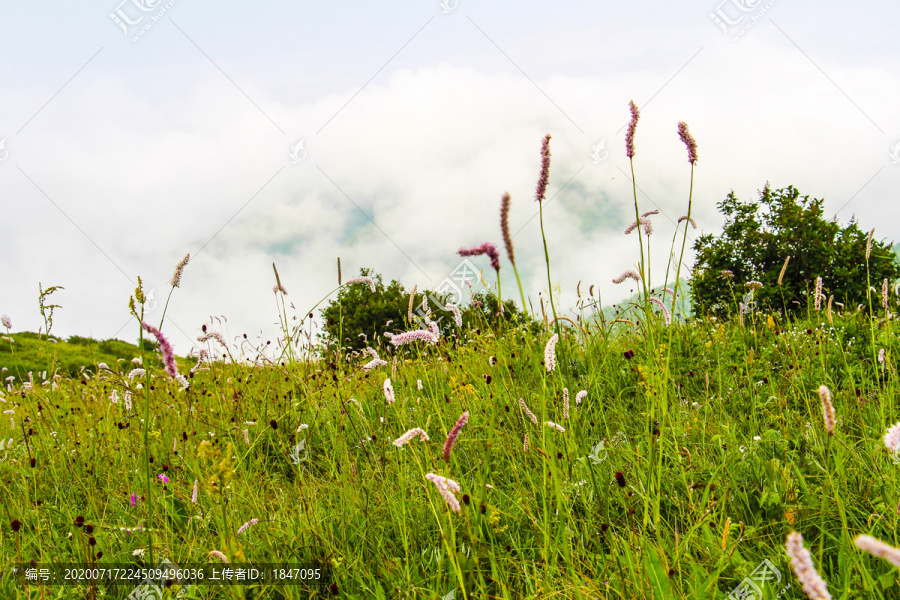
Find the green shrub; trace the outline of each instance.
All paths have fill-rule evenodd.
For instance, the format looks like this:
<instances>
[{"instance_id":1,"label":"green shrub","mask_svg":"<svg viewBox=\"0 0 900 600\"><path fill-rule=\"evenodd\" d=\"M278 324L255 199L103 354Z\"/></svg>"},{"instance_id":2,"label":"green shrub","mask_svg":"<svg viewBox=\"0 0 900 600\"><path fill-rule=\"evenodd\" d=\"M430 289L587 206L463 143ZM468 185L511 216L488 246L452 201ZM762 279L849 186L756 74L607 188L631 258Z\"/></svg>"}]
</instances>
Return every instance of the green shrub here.
<instances>
[{"instance_id":1,"label":"green shrub","mask_svg":"<svg viewBox=\"0 0 900 600\"><path fill-rule=\"evenodd\" d=\"M830 222L823 218L822 200L803 196L793 187L772 191L767 184L760 194L759 202L741 203L732 192L716 207L726 218L723 233L718 236L709 234L698 237L693 247L697 254L691 282L692 299L695 313L721 316L733 312L748 290L745 284L754 279L765 285L754 293L753 299L759 309L781 309L794 316L812 304L816 277L823 277L823 293L850 308L866 302L867 280L866 248L868 234L858 228L854 217L843 230L834 217ZM879 288L883 279L893 280L900 276L900 267L891 246L873 239L868 265L869 281ZM781 287L777 282L785 261L790 256ZM725 270L733 272L733 278L722 274ZM759 215L761 204L768 210Z\"/></svg>"}]
</instances>

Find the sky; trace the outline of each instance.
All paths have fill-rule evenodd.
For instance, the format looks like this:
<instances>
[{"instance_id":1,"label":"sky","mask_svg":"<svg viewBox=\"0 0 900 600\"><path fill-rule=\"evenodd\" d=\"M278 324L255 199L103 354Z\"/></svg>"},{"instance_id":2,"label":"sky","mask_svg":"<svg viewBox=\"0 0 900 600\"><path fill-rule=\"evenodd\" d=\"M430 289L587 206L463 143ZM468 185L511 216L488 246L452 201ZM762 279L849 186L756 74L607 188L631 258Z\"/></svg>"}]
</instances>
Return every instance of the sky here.
<instances>
[{"instance_id":1,"label":"sky","mask_svg":"<svg viewBox=\"0 0 900 600\"><path fill-rule=\"evenodd\" d=\"M139 275L151 294L146 320L159 324L175 266L187 252L192 258L168 305L163 329L179 354L186 354L212 315L226 317L226 335L275 340L279 332L273 261L297 314L304 315L337 285L336 259L341 258L344 280L365 267L412 288L437 289L459 270L458 249L489 241L502 248L498 212L502 194L509 191L516 260L526 293L534 302L549 288L535 194L543 135L550 134L552 159L544 219L555 298L561 313L573 315L577 286L595 285L605 305L630 296L632 286L611 281L640 260L637 239L622 232L635 219L632 168L623 146L631 99L640 109L633 166L640 212L656 210L650 242L651 278L665 272L678 218L687 212L692 171L676 123L686 121L700 148L693 176L692 213L699 228L689 230L684 269L693 264L692 241L701 234L720 232L724 223L715 207L732 189L741 200L755 200L761 188L795 186L802 194L825 199L826 215L846 224L852 216L881 241L900 240L900 112L900 50L891 26L900 16L900 4L734 0L620 3L592 0L545 3L517 1L269 2L259 4L189 0L91 0L82 2L2 3L0 26L0 314L10 315L14 331L36 331L44 324L38 309L38 286L56 286L53 334L136 340L139 328L127 309ZM501 275L504 298L519 300L514 276L504 253ZM470 259L491 285L496 279L486 258Z\"/></svg>"}]
</instances>

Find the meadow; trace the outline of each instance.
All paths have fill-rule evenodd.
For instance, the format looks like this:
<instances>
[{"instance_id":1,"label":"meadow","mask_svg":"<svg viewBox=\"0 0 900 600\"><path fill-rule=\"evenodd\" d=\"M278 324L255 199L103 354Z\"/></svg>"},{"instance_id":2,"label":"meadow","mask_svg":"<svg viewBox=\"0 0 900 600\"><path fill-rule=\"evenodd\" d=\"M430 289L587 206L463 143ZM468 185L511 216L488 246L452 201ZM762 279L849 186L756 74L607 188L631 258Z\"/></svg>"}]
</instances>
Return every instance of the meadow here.
<instances>
[{"instance_id":1,"label":"meadow","mask_svg":"<svg viewBox=\"0 0 900 600\"><path fill-rule=\"evenodd\" d=\"M803 311L790 316L744 303L755 282L729 282L740 291L727 318L692 316L673 309L680 288L651 287L644 270L644 242L640 242L641 264L620 278L635 280L640 295L607 319L593 288L578 290L579 310L559 315L552 299L532 320L446 319L442 327L411 312L403 323L383 324L390 336L371 339L364 353L332 348L312 353L309 323L291 328L280 278L274 287L284 334L279 355L231 341L220 320L204 325L205 356L175 359L163 331L143 322L141 286L131 299L135 333L158 344L159 355L142 342L127 361L97 361L74 376L60 368L55 342L40 346L47 376L9 380L0 398L4 418L0 423L0 598L133 598L135 585L51 585L23 579L29 565L198 565L221 567L290 563L323 573L319 582L172 585L163 591L170 598L364 598L368 599L571 598L900 598L896 552L860 535L895 544L900 508L900 432L888 429L898 418L894 295L871 293L868 305L838 310L815 289ZM549 167L548 135L537 194L542 209ZM335 298L353 286L364 294L371 284L362 277L340 283ZM499 272L497 249L481 245L464 256L488 256ZM649 213L640 215L635 194L635 229L649 237ZM633 107L627 147L632 158L637 109ZM689 133L683 136L693 170L697 155ZM545 246L548 287L552 291L550 250ZM681 258L669 273L680 283Z\"/></svg>"}]
</instances>

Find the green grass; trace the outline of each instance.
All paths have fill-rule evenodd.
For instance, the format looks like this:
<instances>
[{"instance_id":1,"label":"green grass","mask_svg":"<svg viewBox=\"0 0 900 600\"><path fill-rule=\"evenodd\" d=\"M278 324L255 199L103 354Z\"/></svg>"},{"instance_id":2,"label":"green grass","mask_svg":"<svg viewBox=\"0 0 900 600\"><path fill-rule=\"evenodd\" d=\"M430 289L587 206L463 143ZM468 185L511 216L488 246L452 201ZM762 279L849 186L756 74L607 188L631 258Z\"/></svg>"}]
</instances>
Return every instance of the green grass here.
<instances>
[{"instance_id":1,"label":"green grass","mask_svg":"<svg viewBox=\"0 0 900 600\"><path fill-rule=\"evenodd\" d=\"M29 381L28 372L32 372L32 376L35 380L42 381L41 375L47 372L43 379L50 379L55 368L59 374L65 373L72 377L78 377L84 368L96 373L98 363L105 363L112 369L120 361L128 363L134 358L142 356L138 346L116 339L100 341L78 336L71 336L66 340L53 335L49 336L28 332L5 334L0 341L0 366L3 370L3 377L15 377L15 382ZM160 365L160 362L150 355L151 364ZM145 342L150 347L155 345Z\"/></svg>"},{"instance_id":2,"label":"green grass","mask_svg":"<svg viewBox=\"0 0 900 600\"><path fill-rule=\"evenodd\" d=\"M178 565L212 561L209 551L220 550L234 562L301 562L330 565L339 598L441 598L456 588L456 598L724 598L765 559L781 571L781 582L765 584L768 598L790 583L785 597L801 597L783 548L787 532L799 530L836 598L897 598L894 568L855 549L852 539L863 532L896 544L899 471L880 438L897 414L896 344L892 321L878 323L874 348L864 313L835 315L833 327L815 312L808 321L781 323L755 314L738 323L676 322L669 333L658 316L656 348L632 326L616 324L616 330L567 331L567 378L542 367L544 341L515 329L464 331L455 347L447 336L438 347L419 347L414 359L365 373L362 358L340 365L327 361L254 368L218 362L196 373L185 392L160 369L150 369L149 446L154 474L166 472L170 483L155 482L153 520L149 523L146 501L131 507L130 495L147 496L142 430L145 396L121 372L58 380L58 389L14 387L3 399L16 424L0 421L1 436L15 439L1 456L0 597L40 598L35 584L28 597L9 570L15 561L151 564L148 549ZM187 598L331 598L328 588L193 586ZM434 472L459 482L462 511L454 514L425 475ZM833 438L825 433L817 390L824 383L833 391L838 426ZM447 464L440 456L445 437L463 411L471 413ZM432 439L397 448L390 442L412 427L422 427ZM521 397L542 423L560 422L566 433L533 424L517 406ZM88 597L85 589L47 588L50 597ZM390 376L398 401L388 406L381 387ZM572 398L569 419L563 417L563 387ZM289 454L301 439L306 443L295 465ZM888 349L884 365L872 364L880 347ZM94 528L91 536L74 522L78 515ZM260 521L238 536L237 529L253 517ZM200 488L196 505L190 501L194 480ZM142 524L154 533L121 531ZM122 402L126 390L132 392L132 411ZM589 393L579 406L573 396L582 389Z\"/></svg>"}]
</instances>

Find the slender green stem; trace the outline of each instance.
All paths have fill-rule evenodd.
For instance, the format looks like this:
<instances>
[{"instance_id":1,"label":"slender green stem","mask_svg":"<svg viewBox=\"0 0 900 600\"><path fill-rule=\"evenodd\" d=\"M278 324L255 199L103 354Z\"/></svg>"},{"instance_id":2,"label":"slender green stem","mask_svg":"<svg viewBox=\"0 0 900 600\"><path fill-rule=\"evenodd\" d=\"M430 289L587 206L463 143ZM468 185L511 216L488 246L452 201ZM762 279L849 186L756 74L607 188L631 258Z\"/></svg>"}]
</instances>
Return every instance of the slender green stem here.
<instances>
[{"instance_id":1,"label":"slender green stem","mask_svg":"<svg viewBox=\"0 0 900 600\"><path fill-rule=\"evenodd\" d=\"M162 332L162 329L168 305L175 287L171 285L164 308L158 329Z\"/></svg>"},{"instance_id":2,"label":"slender green stem","mask_svg":"<svg viewBox=\"0 0 900 600\"><path fill-rule=\"evenodd\" d=\"M528 308L526 302L520 278L515 263L512 263L513 268L517 283L520 294L523 310L526 316L529 314Z\"/></svg>"}]
</instances>

